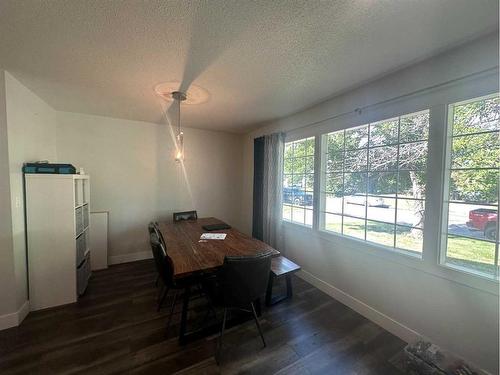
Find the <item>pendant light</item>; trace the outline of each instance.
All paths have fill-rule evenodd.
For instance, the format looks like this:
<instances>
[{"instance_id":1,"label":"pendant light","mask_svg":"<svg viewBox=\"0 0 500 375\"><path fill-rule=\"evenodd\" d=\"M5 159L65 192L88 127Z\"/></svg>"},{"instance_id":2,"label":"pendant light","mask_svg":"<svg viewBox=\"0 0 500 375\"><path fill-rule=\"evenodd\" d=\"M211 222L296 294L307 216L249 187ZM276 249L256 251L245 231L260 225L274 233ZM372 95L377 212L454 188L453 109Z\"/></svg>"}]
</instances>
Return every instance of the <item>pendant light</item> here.
<instances>
[{"instance_id":1,"label":"pendant light","mask_svg":"<svg viewBox=\"0 0 500 375\"><path fill-rule=\"evenodd\" d=\"M177 102L178 106L178 119L177 124L176 147L176 152L175 159L178 163L184 160L184 151L183 132L181 126L181 102L186 100L186 94L180 91L176 91L171 94L173 99Z\"/></svg>"}]
</instances>

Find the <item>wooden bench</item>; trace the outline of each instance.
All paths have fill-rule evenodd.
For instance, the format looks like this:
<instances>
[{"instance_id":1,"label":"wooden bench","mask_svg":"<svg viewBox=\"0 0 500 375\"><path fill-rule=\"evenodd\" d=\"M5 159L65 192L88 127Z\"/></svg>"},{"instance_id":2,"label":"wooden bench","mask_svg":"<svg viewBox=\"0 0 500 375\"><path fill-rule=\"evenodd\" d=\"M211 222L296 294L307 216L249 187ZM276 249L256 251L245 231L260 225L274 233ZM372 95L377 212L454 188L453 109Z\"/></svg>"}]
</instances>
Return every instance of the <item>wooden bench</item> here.
<instances>
[{"instance_id":1,"label":"wooden bench","mask_svg":"<svg viewBox=\"0 0 500 375\"><path fill-rule=\"evenodd\" d=\"M292 297L293 291L292 284L291 275L302 268L296 264L283 256L282 256L272 258L271 269L267 290L266 295L266 305L271 306L276 304L284 300ZM277 278L285 276L286 282L286 294L278 296L272 296L272 291L274 282Z\"/></svg>"}]
</instances>

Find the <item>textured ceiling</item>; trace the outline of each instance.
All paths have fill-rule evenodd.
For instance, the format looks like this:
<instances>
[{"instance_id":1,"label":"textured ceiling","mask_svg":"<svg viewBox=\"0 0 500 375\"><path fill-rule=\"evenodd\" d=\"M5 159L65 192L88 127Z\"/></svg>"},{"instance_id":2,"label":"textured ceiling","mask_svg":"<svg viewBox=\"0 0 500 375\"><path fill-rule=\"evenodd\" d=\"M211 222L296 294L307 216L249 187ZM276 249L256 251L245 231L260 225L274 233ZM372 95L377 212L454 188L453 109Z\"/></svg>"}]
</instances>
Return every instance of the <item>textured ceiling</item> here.
<instances>
[{"instance_id":1,"label":"textured ceiling","mask_svg":"<svg viewBox=\"0 0 500 375\"><path fill-rule=\"evenodd\" d=\"M182 116L186 126L234 131L247 131L252 125L296 112L334 94L473 38L498 29L498 0L415 0L237 1L92 0L0 0L0 66L9 71L56 109L160 123L162 117L160 101L154 94L155 84L167 81L181 81L184 90L194 83L208 90L211 98L205 103L197 106L186 106Z\"/></svg>"}]
</instances>

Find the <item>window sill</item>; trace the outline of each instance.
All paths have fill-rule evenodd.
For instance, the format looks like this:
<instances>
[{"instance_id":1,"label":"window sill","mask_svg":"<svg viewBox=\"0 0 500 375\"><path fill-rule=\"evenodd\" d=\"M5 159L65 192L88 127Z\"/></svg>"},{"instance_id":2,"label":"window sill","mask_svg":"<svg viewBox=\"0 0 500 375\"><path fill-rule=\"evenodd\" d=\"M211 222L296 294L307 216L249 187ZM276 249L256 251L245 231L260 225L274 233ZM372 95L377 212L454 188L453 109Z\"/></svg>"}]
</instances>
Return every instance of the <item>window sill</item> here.
<instances>
[{"instance_id":1,"label":"window sill","mask_svg":"<svg viewBox=\"0 0 500 375\"><path fill-rule=\"evenodd\" d=\"M314 234L319 238L344 248L350 248L354 251L359 251L364 253L369 256L374 256L393 263L420 270L423 262L421 255L415 254L402 250L362 240L357 238L338 234L325 230L318 229Z\"/></svg>"},{"instance_id":2,"label":"window sill","mask_svg":"<svg viewBox=\"0 0 500 375\"><path fill-rule=\"evenodd\" d=\"M425 261L421 256L397 249L373 243L358 239L340 235L323 230L319 230L299 224L283 221L285 230L299 230L304 233L344 248L348 248L354 251L359 251L369 256L374 256L393 263L411 268L429 275L453 282L497 296L499 295L499 284L497 280L472 273L459 270L455 267L451 267L443 264L433 264Z\"/></svg>"},{"instance_id":3,"label":"window sill","mask_svg":"<svg viewBox=\"0 0 500 375\"><path fill-rule=\"evenodd\" d=\"M296 227L300 228L304 230L312 231L313 230L312 226L295 222L289 221L283 219L281 220L282 224L282 225L289 226L292 228Z\"/></svg>"},{"instance_id":4,"label":"window sill","mask_svg":"<svg viewBox=\"0 0 500 375\"><path fill-rule=\"evenodd\" d=\"M499 279L493 275L472 270L472 269L448 262L445 261L439 264L440 267L467 275L470 277L474 277L488 282L498 283Z\"/></svg>"}]
</instances>

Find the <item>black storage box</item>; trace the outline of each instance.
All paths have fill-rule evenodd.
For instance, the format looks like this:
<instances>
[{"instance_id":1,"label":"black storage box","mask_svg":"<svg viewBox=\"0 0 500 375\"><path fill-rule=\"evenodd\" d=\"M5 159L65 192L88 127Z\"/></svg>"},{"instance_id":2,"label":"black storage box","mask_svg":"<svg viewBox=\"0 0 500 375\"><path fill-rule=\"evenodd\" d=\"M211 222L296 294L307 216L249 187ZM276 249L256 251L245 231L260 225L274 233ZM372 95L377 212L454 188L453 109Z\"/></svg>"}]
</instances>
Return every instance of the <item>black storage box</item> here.
<instances>
[{"instance_id":1,"label":"black storage box","mask_svg":"<svg viewBox=\"0 0 500 375\"><path fill-rule=\"evenodd\" d=\"M26 173L52 174L76 174L76 169L73 165L69 164L64 164L42 163L25 163L23 166L23 172Z\"/></svg>"}]
</instances>

